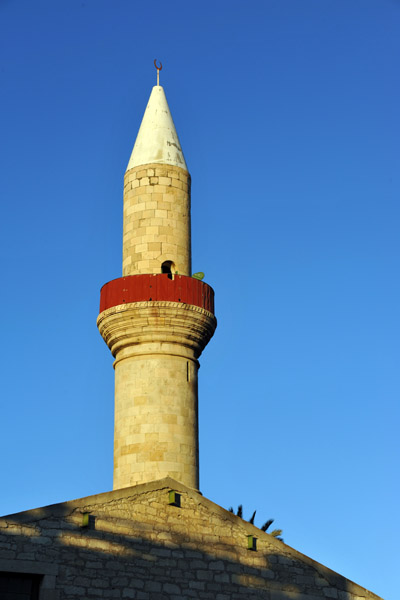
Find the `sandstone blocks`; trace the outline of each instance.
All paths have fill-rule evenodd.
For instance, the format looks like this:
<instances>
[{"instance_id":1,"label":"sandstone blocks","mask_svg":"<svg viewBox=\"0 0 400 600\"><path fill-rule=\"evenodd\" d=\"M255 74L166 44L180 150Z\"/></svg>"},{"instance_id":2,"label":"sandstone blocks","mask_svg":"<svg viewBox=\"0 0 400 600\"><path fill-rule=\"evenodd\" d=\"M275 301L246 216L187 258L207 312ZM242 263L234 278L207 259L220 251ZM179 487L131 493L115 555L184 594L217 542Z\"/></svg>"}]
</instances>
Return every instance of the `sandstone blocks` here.
<instances>
[{"instance_id":1,"label":"sandstone blocks","mask_svg":"<svg viewBox=\"0 0 400 600\"><path fill-rule=\"evenodd\" d=\"M166 262L172 262L172 271L184 275L191 275L190 209L190 174L179 166L151 164L137 167L129 170L125 173L124 190L123 262L123 276L145 273L161 273L161 265Z\"/></svg>"},{"instance_id":2,"label":"sandstone blocks","mask_svg":"<svg viewBox=\"0 0 400 600\"><path fill-rule=\"evenodd\" d=\"M202 308L181 303L152 301L122 304L103 311L98 317L98 327L115 358L114 490L156 480L170 476L194 489L198 489L199 483L198 452L198 358L214 332L216 323L214 315Z\"/></svg>"}]
</instances>

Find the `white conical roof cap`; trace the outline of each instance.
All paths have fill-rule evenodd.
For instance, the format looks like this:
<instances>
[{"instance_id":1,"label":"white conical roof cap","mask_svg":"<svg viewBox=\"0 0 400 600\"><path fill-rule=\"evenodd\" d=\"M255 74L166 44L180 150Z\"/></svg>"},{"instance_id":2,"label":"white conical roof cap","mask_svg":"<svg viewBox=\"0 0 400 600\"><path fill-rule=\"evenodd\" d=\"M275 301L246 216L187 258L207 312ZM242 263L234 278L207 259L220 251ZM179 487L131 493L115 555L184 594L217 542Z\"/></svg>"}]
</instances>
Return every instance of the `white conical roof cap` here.
<instances>
[{"instance_id":1,"label":"white conical roof cap","mask_svg":"<svg viewBox=\"0 0 400 600\"><path fill-rule=\"evenodd\" d=\"M134 168L141 165L152 163L165 164L177 166L187 170L186 164L178 137L163 88L162 86L154 86L151 93L136 140L128 165L127 170Z\"/></svg>"}]
</instances>

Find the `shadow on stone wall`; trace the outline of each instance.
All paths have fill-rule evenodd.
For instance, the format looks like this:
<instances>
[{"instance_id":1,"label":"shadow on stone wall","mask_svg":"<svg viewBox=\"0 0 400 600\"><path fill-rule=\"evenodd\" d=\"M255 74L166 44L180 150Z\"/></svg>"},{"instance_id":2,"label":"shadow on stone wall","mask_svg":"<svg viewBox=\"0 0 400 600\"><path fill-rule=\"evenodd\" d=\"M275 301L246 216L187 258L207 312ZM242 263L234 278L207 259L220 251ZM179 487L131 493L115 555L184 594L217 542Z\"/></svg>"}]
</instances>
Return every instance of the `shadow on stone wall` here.
<instances>
[{"instance_id":1,"label":"shadow on stone wall","mask_svg":"<svg viewBox=\"0 0 400 600\"><path fill-rule=\"evenodd\" d=\"M323 567L318 569L288 556L287 546L282 543L282 553L265 549L254 552L243 547L236 558L226 545L215 546L204 539L196 543L185 534L175 531L158 541L149 539L154 530L137 532L144 525L139 521L111 518L107 525L114 530L105 532L102 519L92 518L87 528L66 519L71 516L71 507L67 503L58 505L56 516L53 507L35 510L35 519L24 513L0 519L0 570L8 571L13 565L26 572L35 567L49 565L50 576L43 582L41 600L65 599L102 598L108 599L171 600L190 598L225 600L307 600L327 599L356 600L378 597L365 590L362 596L351 588L360 588L337 574ZM132 535L120 532L128 526L132 529ZM82 519L82 513L75 511L77 518Z\"/></svg>"}]
</instances>

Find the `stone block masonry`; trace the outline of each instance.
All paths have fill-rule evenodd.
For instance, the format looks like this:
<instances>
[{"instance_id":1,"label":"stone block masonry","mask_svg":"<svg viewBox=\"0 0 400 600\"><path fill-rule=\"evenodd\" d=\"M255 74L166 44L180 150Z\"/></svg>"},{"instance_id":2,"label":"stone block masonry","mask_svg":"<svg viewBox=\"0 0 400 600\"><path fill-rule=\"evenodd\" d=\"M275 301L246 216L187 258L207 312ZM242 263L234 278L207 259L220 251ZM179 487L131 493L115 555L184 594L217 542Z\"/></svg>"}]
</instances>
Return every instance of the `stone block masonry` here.
<instances>
[{"instance_id":1,"label":"stone block masonry","mask_svg":"<svg viewBox=\"0 0 400 600\"><path fill-rule=\"evenodd\" d=\"M195 489L199 488L198 433L198 357L215 330L216 322L213 314L199 307L178 303L153 301L121 304L103 311L98 318L98 329L115 357L114 489L125 487L170 476Z\"/></svg>"},{"instance_id":2,"label":"stone block masonry","mask_svg":"<svg viewBox=\"0 0 400 600\"><path fill-rule=\"evenodd\" d=\"M126 599L153 600L201 599L235 600L379 600L377 596L298 552L172 479L168 478L155 482L0 518L0 571L41 574L40 600ZM180 507L169 504L169 492L173 488L181 497ZM257 552L247 549L247 535L257 536ZM88 512L91 520L83 519Z\"/></svg>"},{"instance_id":3,"label":"stone block masonry","mask_svg":"<svg viewBox=\"0 0 400 600\"><path fill-rule=\"evenodd\" d=\"M185 169L170 165L149 164L130 169L125 173L124 186L123 255L123 276L145 273L161 273L161 265L168 260L173 264L173 271L183 275L191 275L190 205L190 175Z\"/></svg>"}]
</instances>

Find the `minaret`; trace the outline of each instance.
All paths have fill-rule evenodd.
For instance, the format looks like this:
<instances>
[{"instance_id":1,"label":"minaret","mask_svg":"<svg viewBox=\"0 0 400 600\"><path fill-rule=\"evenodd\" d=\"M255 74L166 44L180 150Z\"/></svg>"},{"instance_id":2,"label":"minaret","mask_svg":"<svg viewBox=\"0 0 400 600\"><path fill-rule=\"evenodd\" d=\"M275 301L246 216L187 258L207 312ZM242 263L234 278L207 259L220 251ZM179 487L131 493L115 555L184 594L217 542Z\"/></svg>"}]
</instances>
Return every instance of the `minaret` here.
<instances>
[{"instance_id":1,"label":"minaret","mask_svg":"<svg viewBox=\"0 0 400 600\"><path fill-rule=\"evenodd\" d=\"M190 182L190 178L163 88L159 85L153 87L125 175L124 188L123 253L123 277L109 282L102 287L97 326L115 358L114 490L170 476L194 489L199 489L198 433L198 358L215 331L214 293L211 287L191 275Z\"/></svg>"}]
</instances>

